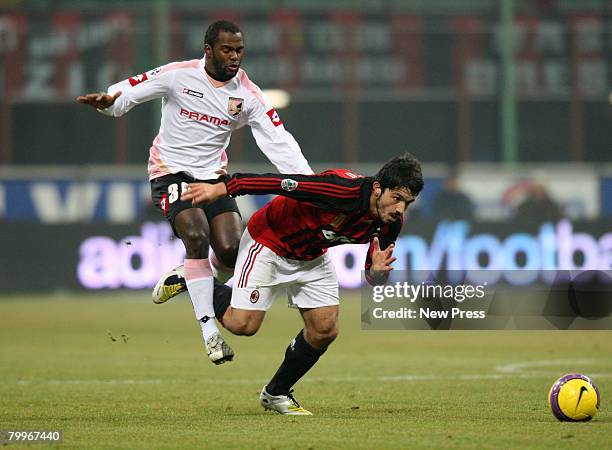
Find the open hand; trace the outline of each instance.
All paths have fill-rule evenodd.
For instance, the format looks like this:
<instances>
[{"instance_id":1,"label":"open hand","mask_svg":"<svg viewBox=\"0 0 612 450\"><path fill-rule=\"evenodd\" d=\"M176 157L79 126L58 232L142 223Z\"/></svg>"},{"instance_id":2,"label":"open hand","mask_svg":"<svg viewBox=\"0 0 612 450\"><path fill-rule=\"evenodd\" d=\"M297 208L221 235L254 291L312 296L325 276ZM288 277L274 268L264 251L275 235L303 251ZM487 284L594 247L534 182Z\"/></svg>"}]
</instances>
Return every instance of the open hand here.
<instances>
[{"instance_id":1,"label":"open hand","mask_svg":"<svg viewBox=\"0 0 612 450\"><path fill-rule=\"evenodd\" d=\"M182 201L191 201L193 205L211 203L227 195L227 189L225 184L221 182L213 184L209 183L200 182L196 183L192 183L188 184L186 189L182 192L180 197Z\"/></svg>"},{"instance_id":2,"label":"open hand","mask_svg":"<svg viewBox=\"0 0 612 450\"><path fill-rule=\"evenodd\" d=\"M379 241L378 237L374 237L373 242L372 240L373 249L371 257L372 261L370 269L375 272L388 272L394 269L391 265L397 258L393 257L392 255L394 248L394 244L389 245L385 250L381 250Z\"/></svg>"},{"instance_id":3,"label":"open hand","mask_svg":"<svg viewBox=\"0 0 612 450\"><path fill-rule=\"evenodd\" d=\"M115 101L123 92L119 91L112 95L103 92L97 93L92 93L77 97L76 100L77 102L87 104L97 109L105 109L112 105Z\"/></svg>"}]
</instances>

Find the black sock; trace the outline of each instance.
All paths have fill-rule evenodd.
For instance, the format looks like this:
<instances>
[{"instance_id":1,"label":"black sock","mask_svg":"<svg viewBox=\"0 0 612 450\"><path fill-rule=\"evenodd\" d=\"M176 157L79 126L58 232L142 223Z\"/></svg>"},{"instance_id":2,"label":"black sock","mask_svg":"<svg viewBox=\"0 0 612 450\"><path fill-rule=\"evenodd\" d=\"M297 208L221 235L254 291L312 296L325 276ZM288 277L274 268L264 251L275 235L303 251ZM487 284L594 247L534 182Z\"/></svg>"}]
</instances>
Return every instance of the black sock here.
<instances>
[{"instance_id":1,"label":"black sock","mask_svg":"<svg viewBox=\"0 0 612 450\"><path fill-rule=\"evenodd\" d=\"M215 278L214 279L213 306L216 318L221 320L223 317L228 307L230 306L232 294L232 288L220 282Z\"/></svg>"},{"instance_id":2,"label":"black sock","mask_svg":"<svg viewBox=\"0 0 612 450\"><path fill-rule=\"evenodd\" d=\"M274 376L268 384L266 389L269 394L274 395L283 395L289 393L291 387L310 370L326 350L326 348L322 349L316 349L306 342L303 335L303 330L301 330L291 344L287 347L284 360Z\"/></svg>"}]
</instances>

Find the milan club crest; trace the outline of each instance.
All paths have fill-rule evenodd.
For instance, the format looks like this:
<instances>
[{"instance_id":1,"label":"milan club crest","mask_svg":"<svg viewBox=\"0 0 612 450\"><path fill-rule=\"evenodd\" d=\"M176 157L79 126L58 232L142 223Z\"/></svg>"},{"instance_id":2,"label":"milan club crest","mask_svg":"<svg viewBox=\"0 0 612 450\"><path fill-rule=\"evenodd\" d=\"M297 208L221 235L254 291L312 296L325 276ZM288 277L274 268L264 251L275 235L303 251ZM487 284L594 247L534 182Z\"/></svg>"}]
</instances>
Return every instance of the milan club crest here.
<instances>
[{"instance_id":1,"label":"milan club crest","mask_svg":"<svg viewBox=\"0 0 612 450\"><path fill-rule=\"evenodd\" d=\"M250 302L254 304L255 303L259 300L260 295L258 290L256 289L257 290L253 290L250 295Z\"/></svg>"},{"instance_id":2,"label":"milan club crest","mask_svg":"<svg viewBox=\"0 0 612 450\"><path fill-rule=\"evenodd\" d=\"M231 116L235 117L239 115L241 112L244 99L240 98L238 98L230 97L228 103L228 112Z\"/></svg>"},{"instance_id":3,"label":"milan club crest","mask_svg":"<svg viewBox=\"0 0 612 450\"><path fill-rule=\"evenodd\" d=\"M286 178L288 179L283 179L281 182L281 188L286 191L294 191L298 186L298 182L292 179Z\"/></svg>"}]
</instances>

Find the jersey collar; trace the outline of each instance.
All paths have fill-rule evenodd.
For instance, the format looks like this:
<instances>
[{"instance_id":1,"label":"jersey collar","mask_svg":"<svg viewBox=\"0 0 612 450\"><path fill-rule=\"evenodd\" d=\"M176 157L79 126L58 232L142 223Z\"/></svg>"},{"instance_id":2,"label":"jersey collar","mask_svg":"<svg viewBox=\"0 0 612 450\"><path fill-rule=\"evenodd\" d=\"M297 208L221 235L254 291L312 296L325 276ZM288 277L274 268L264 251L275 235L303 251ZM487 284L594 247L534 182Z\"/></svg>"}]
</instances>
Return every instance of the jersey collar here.
<instances>
[{"instance_id":1,"label":"jersey collar","mask_svg":"<svg viewBox=\"0 0 612 450\"><path fill-rule=\"evenodd\" d=\"M367 212L369 218L376 219L369 211L370 207L370 198L373 188L372 184L375 178L369 177L365 177L363 182L361 186L360 192L361 210Z\"/></svg>"}]
</instances>

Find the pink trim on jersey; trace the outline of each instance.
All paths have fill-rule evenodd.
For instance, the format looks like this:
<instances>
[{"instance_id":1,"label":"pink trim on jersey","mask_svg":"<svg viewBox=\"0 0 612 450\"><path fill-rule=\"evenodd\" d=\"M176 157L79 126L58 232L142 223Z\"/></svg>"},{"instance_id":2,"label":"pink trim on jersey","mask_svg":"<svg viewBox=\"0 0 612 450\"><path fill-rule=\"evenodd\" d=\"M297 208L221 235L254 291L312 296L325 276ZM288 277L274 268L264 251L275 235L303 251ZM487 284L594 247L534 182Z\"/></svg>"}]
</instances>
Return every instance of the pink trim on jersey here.
<instances>
[{"instance_id":1,"label":"pink trim on jersey","mask_svg":"<svg viewBox=\"0 0 612 450\"><path fill-rule=\"evenodd\" d=\"M185 279L190 281L204 278L208 278L213 276L212 269L208 259L184 259Z\"/></svg>"},{"instance_id":2,"label":"pink trim on jersey","mask_svg":"<svg viewBox=\"0 0 612 450\"><path fill-rule=\"evenodd\" d=\"M239 73L240 81L260 102L263 105L267 108L267 106L260 89L250 80L248 76L244 70L240 69Z\"/></svg>"},{"instance_id":3,"label":"pink trim on jersey","mask_svg":"<svg viewBox=\"0 0 612 450\"><path fill-rule=\"evenodd\" d=\"M165 73L173 70L185 68L193 68L198 69L200 65L201 60L196 59L192 60L176 62L172 62L165 65L161 67L160 73Z\"/></svg>"},{"instance_id":4,"label":"pink trim on jersey","mask_svg":"<svg viewBox=\"0 0 612 450\"><path fill-rule=\"evenodd\" d=\"M225 170L227 174L228 158L226 151L224 150L221 155L221 169Z\"/></svg>"},{"instance_id":5,"label":"pink trim on jersey","mask_svg":"<svg viewBox=\"0 0 612 450\"><path fill-rule=\"evenodd\" d=\"M150 148L150 155L148 163L148 172L150 180L162 176L166 175L171 173L166 164L162 161L159 148L158 149L157 145L160 141L159 133L154 140L152 145Z\"/></svg>"}]
</instances>

